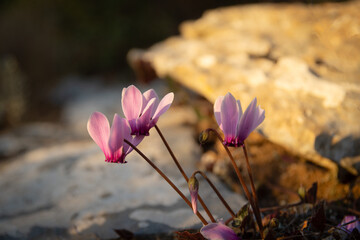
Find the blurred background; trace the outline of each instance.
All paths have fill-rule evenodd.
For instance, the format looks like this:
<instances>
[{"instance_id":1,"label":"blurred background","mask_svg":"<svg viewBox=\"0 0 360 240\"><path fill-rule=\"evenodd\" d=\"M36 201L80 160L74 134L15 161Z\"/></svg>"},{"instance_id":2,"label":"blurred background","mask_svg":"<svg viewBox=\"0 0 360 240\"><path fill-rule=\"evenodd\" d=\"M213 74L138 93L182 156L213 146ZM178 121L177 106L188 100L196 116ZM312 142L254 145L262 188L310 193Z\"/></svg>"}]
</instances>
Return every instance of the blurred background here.
<instances>
[{"instance_id":1,"label":"blurred background","mask_svg":"<svg viewBox=\"0 0 360 240\"><path fill-rule=\"evenodd\" d=\"M55 101L51 95L54 89L67 75L92 76L101 76L102 81L107 83L127 80L134 81L134 77L126 61L126 55L130 48L146 48L159 41L178 33L178 26L182 21L199 18L205 10L221 6L250 2L233 0L219 1L214 0L206 1L148 1L144 0L134 1L127 0L89 1L3 0L0 3L0 70L1 74L0 121L0 129L15 126L23 122L34 121L53 121L59 118L59 101Z\"/></svg>"},{"instance_id":2,"label":"blurred background","mask_svg":"<svg viewBox=\"0 0 360 240\"><path fill-rule=\"evenodd\" d=\"M104 82L121 81L119 75L125 76L129 80L135 80L126 62L126 55L130 48L146 48L172 35L178 34L178 26L182 21L199 18L206 9L237 4L264 2L284 2L282 1L215 0L199 1L174 1L168 2L159 0L149 1L144 0L132 1L128 0L86 1L56 1L37 0L33 1L19 0L0 0L0 67L1 77L0 116L0 129L16 125L22 122L40 120L55 120L58 116L60 106L50 98L51 92L64 77L71 74L86 76L101 76Z\"/></svg>"}]
</instances>

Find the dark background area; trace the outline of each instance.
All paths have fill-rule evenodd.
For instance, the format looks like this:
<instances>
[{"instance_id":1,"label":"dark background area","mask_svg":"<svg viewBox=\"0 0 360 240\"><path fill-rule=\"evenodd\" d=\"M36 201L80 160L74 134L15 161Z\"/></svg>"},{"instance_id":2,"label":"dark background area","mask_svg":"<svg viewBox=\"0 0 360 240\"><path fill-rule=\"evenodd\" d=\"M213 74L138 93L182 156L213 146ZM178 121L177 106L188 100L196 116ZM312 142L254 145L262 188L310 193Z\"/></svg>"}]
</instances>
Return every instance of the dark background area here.
<instances>
[{"instance_id":1,"label":"dark background area","mask_svg":"<svg viewBox=\"0 0 360 240\"><path fill-rule=\"evenodd\" d=\"M261 1L233 0L174 0L170 1L154 0L109 0L105 1L71 0L1 0L0 5L0 74L1 79L0 116L0 129L16 125L16 121L8 119L9 112L19 111L8 107L8 99L17 94L26 101L26 108L21 115L19 122L39 120L50 120L56 118L56 107L48 100L50 91L59 81L61 77L70 74L75 74L83 76L100 75L106 82L117 81L120 73L134 78L126 62L126 55L130 48L146 48L172 35L178 34L178 26L182 21L199 18L205 10L223 6L248 3L255 3ZM4 74L9 64L9 58L14 66L10 72L23 80L18 83L14 83L14 75Z\"/></svg>"}]
</instances>

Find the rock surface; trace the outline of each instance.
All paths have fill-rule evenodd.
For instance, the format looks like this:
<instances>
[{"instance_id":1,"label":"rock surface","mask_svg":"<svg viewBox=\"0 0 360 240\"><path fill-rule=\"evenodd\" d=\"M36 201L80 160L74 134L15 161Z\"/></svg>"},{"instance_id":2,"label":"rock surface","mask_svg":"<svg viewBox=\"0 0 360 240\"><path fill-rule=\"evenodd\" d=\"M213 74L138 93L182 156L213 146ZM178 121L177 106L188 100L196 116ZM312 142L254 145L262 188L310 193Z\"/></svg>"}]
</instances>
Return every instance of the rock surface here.
<instances>
[{"instance_id":1,"label":"rock surface","mask_svg":"<svg viewBox=\"0 0 360 240\"><path fill-rule=\"evenodd\" d=\"M109 109L118 107L120 113L120 86L103 89L99 86L96 91L106 93L108 99L117 99L118 101L101 102L94 106L93 102L96 96L89 94L88 99L84 97L71 101L74 105L65 109L63 118L70 123L68 128L63 128L61 133L68 137L62 137L57 128L51 128L46 124L42 127L38 123L33 129L30 125L21 137L26 141L32 130L50 129L49 133L56 133L48 143L33 140L33 145L24 147L24 152L18 152L17 156L10 157L0 165L0 239L47 239L51 238L72 239L108 239L117 237L113 229L126 229L137 234L168 233L178 230L201 227L201 223L182 200L136 152L131 153L127 158L128 163L123 165L105 163L103 154L98 146L87 136L81 137L90 113L95 110L105 112ZM201 154L200 146L193 137L193 129L190 123L196 122L196 117L192 109L187 107L173 107L159 120L159 126L173 148L175 154L183 164L185 170L189 175L194 171ZM151 130L151 135L140 144L139 148L163 170L189 198L187 185L173 163L155 130ZM205 183L201 182L201 193L206 202L217 218L227 218L229 215ZM227 189L217 178L211 177L235 211L246 202L243 198ZM82 111L72 112L73 106L83 106ZM36 136L40 139L46 136L40 132ZM16 135L8 133L7 137ZM78 129L77 135L74 130ZM81 124L83 129L79 130Z\"/></svg>"},{"instance_id":2,"label":"rock surface","mask_svg":"<svg viewBox=\"0 0 360 240\"><path fill-rule=\"evenodd\" d=\"M358 161L350 161L360 154L360 20L358 12L360 1L351 2L316 4L268 4L237 6L217 9L206 12L200 19L183 23L180 27L181 35L169 38L145 51L133 50L129 52L129 61L136 71L141 72L140 65L151 65L160 78L170 78L199 93L212 102L219 96L231 92L246 106L254 97L258 97L258 102L266 111L266 119L260 127L261 132L270 140L335 172L339 163L355 175L360 173ZM145 73L150 71L144 68Z\"/></svg>"}]
</instances>

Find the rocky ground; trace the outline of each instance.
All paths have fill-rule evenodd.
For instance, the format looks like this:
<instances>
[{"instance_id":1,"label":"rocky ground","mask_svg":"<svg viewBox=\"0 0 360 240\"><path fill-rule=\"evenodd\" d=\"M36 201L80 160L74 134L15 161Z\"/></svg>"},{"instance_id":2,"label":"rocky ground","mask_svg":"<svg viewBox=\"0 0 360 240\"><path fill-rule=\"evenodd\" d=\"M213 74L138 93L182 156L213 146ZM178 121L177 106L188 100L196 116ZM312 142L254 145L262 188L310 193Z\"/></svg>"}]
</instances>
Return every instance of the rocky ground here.
<instances>
[{"instance_id":1,"label":"rocky ground","mask_svg":"<svg viewBox=\"0 0 360 240\"><path fill-rule=\"evenodd\" d=\"M3 133L0 137L1 156L0 175L1 194L0 199L0 239L52 239L56 238L67 239L109 239L118 236L112 229L125 229L139 235L168 234L181 229L199 228L201 224L192 211L168 185L134 152L127 157L128 163L123 165L105 163L100 148L91 140L86 131L86 122L92 111L102 111L110 117L113 112L120 112L121 85L105 87L97 82L88 81L85 88L81 81L76 81L71 84L67 83L59 88L58 95L68 92L66 85L70 85L75 97L69 97L64 106L62 124L35 123ZM190 106L179 106L174 105L159 121L159 126L189 175L195 170L201 156L201 148L194 137L193 127L197 120L195 112ZM138 147L163 170L188 197L187 185L176 168L156 132L152 132ZM203 181L201 192L209 207L214 211L217 218L227 218L228 214ZM209 174L234 209L243 205L245 201L240 195L233 192L217 178ZM160 96L165 93L166 86L162 84L154 84ZM76 91L83 92L77 96Z\"/></svg>"}]
</instances>

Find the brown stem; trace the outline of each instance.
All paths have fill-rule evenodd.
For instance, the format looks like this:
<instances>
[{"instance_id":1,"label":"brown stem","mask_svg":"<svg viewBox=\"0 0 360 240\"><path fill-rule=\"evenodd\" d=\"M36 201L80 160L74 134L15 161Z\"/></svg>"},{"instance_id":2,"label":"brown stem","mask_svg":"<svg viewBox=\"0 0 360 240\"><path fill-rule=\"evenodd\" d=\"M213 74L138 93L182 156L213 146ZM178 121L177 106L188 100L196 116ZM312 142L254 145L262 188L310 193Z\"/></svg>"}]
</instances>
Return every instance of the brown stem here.
<instances>
[{"instance_id":1,"label":"brown stem","mask_svg":"<svg viewBox=\"0 0 360 240\"><path fill-rule=\"evenodd\" d=\"M124 139L124 142L127 144L137 152L146 162L150 164L150 166L154 168L154 170L156 170L168 183L182 198L192 210L192 206L191 203L185 196L173 183L155 164L149 159L134 145L130 142L128 140ZM209 224L207 222L199 212L196 213L196 214L203 224L205 225Z\"/></svg>"},{"instance_id":2,"label":"brown stem","mask_svg":"<svg viewBox=\"0 0 360 240\"><path fill-rule=\"evenodd\" d=\"M234 218L236 217L235 214L230 207L226 201L220 193L215 186L211 181L206 175L206 174L201 171L197 170L199 171L195 171L192 175L192 177L195 177L196 174L201 174L208 183L213 190L221 201L225 207L229 212L232 217Z\"/></svg>"},{"instance_id":3,"label":"brown stem","mask_svg":"<svg viewBox=\"0 0 360 240\"><path fill-rule=\"evenodd\" d=\"M235 217L231 217L229 218L225 221L225 225L228 225L234 218Z\"/></svg>"},{"instance_id":4,"label":"brown stem","mask_svg":"<svg viewBox=\"0 0 360 240\"><path fill-rule=\"evenodd\" d=\"M171 156L177 167L186 181L187 183L189 179L187 176L185 172L179 163L179 161L178 161L170 147L162 133L157 125L155 125L155 128ZM200 196L201 195L198 195L198 199L204 210L205 210L211 221L215 223L216 221L215 219L204 202Z\"/></svg>"},{"instance_id":5,"label":"brown stem","mask_svg":"<svg viewBox=\"0 0 360 240\"><path fill-rule=\"evenodd\" d=\"M260 213L256 207L255 206L253 199L250 194L248 189L242 176L239 169L238 168L232 155L228 148L224 143L223 145L223 140L219 133L215 130L211 128L209 128L205 131L211 131L215 133L215 134L221 142L227 153L230 159L234 169L240 182L247 197L253 209L255 216L256 220L260 230L260 234L263 235L263 229Z\"/></svg>"},{"instance_id":6,"label":"brown stem","mask_svg":"<svg viewBox=\"0 0 360 240\"><path fill-rule=\"evenodd\" d=\"M252 172L252 170L249 163L247 151L245 145L245 143L243 143L242 148L245 156L247 168L248 173L250 181L252 192L252 193L254 200L256 210L254 211L260 212L259 207L258 200L255 187L254 184Z\"/></svg>"}]
</instances>

